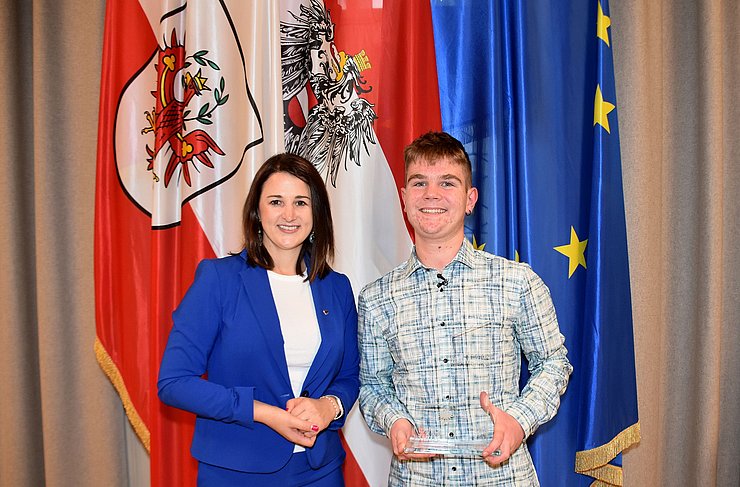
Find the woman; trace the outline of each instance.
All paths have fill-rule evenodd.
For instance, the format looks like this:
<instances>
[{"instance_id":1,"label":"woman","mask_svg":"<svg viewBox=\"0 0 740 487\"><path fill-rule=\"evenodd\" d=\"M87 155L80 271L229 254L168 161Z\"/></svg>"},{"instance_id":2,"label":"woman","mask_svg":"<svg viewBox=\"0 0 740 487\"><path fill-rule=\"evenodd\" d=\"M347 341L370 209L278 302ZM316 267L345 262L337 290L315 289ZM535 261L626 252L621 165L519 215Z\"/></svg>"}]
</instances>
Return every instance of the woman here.
<instances>
[{"instance_id":1,"label":"woman","mask_svg":"<svg viewBox=\"0 0 740 487\"><path fill-rule=\"evenodd\" d=\"M173 314L173 326L162 361L158 383L159 396L163 403L198 414L191 451L199 463L198 486L299 486L343 486L341 467L344 456L338 433L358 394L357 317L353 294L347 277L332 270L328 262L334 251L333 228L327 191L317 170L303 158L283 153L267 160L257 172L244 206L243 221L246 247L240 254L201 262L192 285Z\"/></svg>"}]
</instances>

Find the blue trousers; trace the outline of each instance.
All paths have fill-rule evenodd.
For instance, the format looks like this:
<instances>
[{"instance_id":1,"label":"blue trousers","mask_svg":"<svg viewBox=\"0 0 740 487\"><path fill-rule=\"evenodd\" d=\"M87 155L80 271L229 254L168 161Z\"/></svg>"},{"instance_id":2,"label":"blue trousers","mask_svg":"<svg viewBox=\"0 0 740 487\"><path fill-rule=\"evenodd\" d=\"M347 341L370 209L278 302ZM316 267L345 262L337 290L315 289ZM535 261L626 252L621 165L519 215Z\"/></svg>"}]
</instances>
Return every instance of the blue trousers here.
<instances>
[{"instance_id":1,"label":"blue trousers","mask_svg":"<svg viewBox=\"0 0 740 487\"><path fill-rule=\"evenodd\" d=\"M314 470L308 463L306 452L293 453L287 464L277 472L265 473L241 472L199 462L197 487L334 487L343 487L344 483L341 466L343 462L342 457L318 469Z\"/></svg>"}]
</instances>

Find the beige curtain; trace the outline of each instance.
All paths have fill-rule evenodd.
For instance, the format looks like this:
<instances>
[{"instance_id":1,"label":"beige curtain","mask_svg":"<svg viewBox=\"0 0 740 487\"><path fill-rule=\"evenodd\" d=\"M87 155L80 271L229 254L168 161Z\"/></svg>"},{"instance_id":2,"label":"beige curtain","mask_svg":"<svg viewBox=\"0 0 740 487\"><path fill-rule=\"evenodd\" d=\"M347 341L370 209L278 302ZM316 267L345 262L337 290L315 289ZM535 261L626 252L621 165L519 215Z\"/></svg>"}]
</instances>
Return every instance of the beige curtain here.
<instances>
[{"instance_id":1,"label":"beige curtain","mask_svg":"<svg viewBox=\"0 0 740 487\"><path fill-rule=\"evenodd\" d=\"M740 13L737 0L611 1L611 12L630 254L642 443L625 454L625 485L717 486L740 485L740 161L739 113L740 87ZM0 66L4 67L0 96L0 216L0 300L0 486L141 486L147 483L147 459L130 429L117 396L95 361L92 243L97 116L104 9L104 0L3 0L0 21Z\"/></svg>"},{"instance_id":2,"label":"beige curtain","mask_svg":"<svg viewBox=\"0 0 740 487\"><path fill-rule=\"evenodd\" d=\"M740 2L711 0L637 1L610 1L617 78L619 119L628 231L635 332L639 407L643 442L625 455L625 485L740 486L740 135L740 67Z\"/></svg>"},{"instance_id":3,"label":"beige curtain","mask_svg":"<svg viewBox=\"0 0 740 487\"><path fill-rule=\"evenodd\" d=\"M97 119L104 6L102 0L3 1L0 16L0 65L2 69L0 88L0 216L0 297L0 482L1 486L126 486L129 481L126 424L118 398L97 365L92 348L95 334L93 287L93 220Z\"/></svg>"}]
</instances>

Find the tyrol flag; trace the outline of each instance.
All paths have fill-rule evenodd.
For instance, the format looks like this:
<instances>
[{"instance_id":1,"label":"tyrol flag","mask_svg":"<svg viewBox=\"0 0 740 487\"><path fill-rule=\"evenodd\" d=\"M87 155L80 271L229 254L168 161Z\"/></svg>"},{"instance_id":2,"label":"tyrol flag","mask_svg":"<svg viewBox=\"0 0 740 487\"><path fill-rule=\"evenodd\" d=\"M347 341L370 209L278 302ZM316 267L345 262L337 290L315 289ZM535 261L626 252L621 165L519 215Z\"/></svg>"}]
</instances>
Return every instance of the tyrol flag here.
<instances>
[{"instance_id":1,"label":"tyrol flag","mask_svg":"<svg viewBox=\"0 0 740 487\"><path fill-rule=\"evenodd\" d=\"M151 451L152 485L194 485L194 463L187 451L193 427L193 415L163 406L156 397L156 375L171 324L171 314L193 278L195 266L202 258L226 255L242 248L241 209L253 174L266 158L283 149L279 38L270 25L279 23L278 5L261 2L237 2L233 5L205 0L174 2L119 0L107 4L101 88L96 199L95 260L97 339L95 345L96 356L121 396L128 417L145 446Z\"/></svg>"},{"instance_id":2,"label":"tyrol flag","mask_svg":"<svg viewBox=\"0 0 740 487\"><path fill-rule=\"evenodd\" d=\"M268 156L286 150L311 159L325 180L332 204L338 250L333 267L349 276L355 291L407 258L411 243L397 192L403 181L402 148L420 133L445 128L466 143L473 161L475 183L481 191L481 206L467 223L469 236L499 254L528 261L551 287L575 371L558 417L535 434L532 450L542 485L569 485L586 480L573 467L615 480L622 471L607 463L637 437L631 323L616 117L608 31L608 6L585 0L566 12L555 3L373 0L190 1L120 0L107 5L100 104L95 242L97 359L119 393L131 423L151 455L151 479L154 486L195 484L195 464L189 453L194 416L159 404L155 385L158 366L171 324L171 313L189 285L199 260L241 250L241 209L254 173ZM356 409L352 411L344 429L347 485L385 485L390 461L388 441L368 431ZM600 114L592 126L589 113Z\"/></svg>"}]
</instances>

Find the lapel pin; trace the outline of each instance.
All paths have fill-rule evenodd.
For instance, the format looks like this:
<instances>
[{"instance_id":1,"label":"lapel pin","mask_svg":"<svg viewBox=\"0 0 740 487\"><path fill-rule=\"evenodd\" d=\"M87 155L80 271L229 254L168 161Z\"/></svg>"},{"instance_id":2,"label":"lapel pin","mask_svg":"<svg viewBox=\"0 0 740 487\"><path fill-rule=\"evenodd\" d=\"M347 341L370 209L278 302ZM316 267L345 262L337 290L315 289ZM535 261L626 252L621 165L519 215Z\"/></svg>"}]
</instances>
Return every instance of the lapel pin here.
<instances>
[{"instance_id":1,"label":"lapel pin","mask_svg":"<svg viewBox=\"0 0 740 487\"><path fill-rule=\"evenodd\" d=\"M323 309L323 313L324 315L328 315L329 313L330 312L326 309Z\"/></svg>"}]
</instances>

